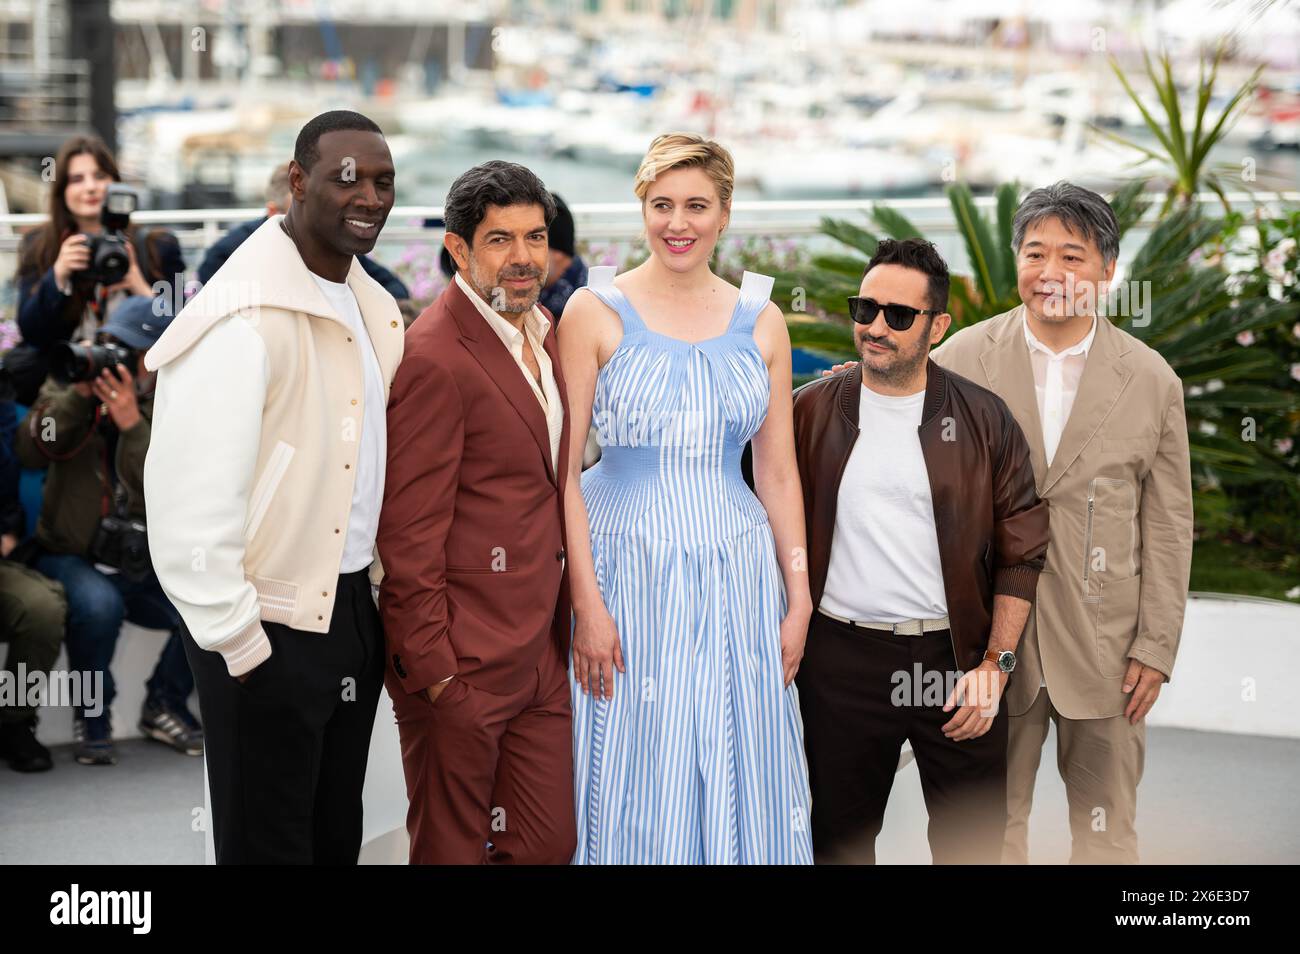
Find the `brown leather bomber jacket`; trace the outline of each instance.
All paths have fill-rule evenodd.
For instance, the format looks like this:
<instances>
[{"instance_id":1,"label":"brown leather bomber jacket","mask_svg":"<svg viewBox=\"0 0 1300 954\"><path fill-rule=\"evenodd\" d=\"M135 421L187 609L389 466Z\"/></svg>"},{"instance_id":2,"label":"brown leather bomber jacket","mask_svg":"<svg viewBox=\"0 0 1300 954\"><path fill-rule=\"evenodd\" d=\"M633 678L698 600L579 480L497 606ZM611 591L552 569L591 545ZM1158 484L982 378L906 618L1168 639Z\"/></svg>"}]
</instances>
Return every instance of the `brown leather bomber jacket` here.
<instances>
[{"instance_id":1,"label":"brown leather bomber jacket","mask_svg":"<svg viewBox=\"0 0 1300 954\"><path fill-rule=\"evenodd\" d=\"M992 392L929 361L919 437L930 483L954 654L963 672L978 666L988 645L994 594L1004 594L1032 601L1049 541L1048 506L1037 497L1026 437L1004 402ZM862 375L859 364L797 389L794 402L794 430L808 535L810 587L814 607L820 604L829 565L841 477L859 433L858 409Z\"/></svg>"}]
</instances>

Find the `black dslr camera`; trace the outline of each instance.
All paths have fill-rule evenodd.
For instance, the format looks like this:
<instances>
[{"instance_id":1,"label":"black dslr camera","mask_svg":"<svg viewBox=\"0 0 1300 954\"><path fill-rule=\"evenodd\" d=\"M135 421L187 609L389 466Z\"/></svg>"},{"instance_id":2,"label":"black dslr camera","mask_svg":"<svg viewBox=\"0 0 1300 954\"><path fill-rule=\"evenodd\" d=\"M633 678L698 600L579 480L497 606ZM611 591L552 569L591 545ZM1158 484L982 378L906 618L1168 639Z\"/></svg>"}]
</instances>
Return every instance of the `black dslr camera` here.
<instances>
[{"instance_id":1,"label":"black dslr camera","mask_svg":"<svg viewBox=\"0 0 1300 954\"><path fill-rule=\"evenodd\" d=\"M137 368L137 351L115 340L111 340L100 344L86 345L62 342L53 346L50 353L50 373L61 385L93 381L106 369L122 364L134 375Z\"/></svg>"},{"instance_id":2,"label":"black dslr camera","mask_svg":"<svg viewBox=\"0 0 1300 954\"><path fill-rule=\"evenodd\" d=\"M89 548L90 561L118 569L124 579L133 582L142 582L150 577L152 566L148 545L146 524L130 518L110 515L103 517Z\"/></svg>"},{"instance_id":3,"label":"black dslr camera","mask_svg":"<svg viewBox=\"0 0 1300 954\"><path fill-rule=\"evenodd\" d=\"M129 187L115 183L109 185L101 212L102 231L98 235L89 236L87 243L90 250L90 267L77 274L77 277L91 276L99 284L110 285L123 281L130 267L128 245L130 240L125 232L130 223L130 216L138 207L138 194Z\"/></svg>"}]
</instances>

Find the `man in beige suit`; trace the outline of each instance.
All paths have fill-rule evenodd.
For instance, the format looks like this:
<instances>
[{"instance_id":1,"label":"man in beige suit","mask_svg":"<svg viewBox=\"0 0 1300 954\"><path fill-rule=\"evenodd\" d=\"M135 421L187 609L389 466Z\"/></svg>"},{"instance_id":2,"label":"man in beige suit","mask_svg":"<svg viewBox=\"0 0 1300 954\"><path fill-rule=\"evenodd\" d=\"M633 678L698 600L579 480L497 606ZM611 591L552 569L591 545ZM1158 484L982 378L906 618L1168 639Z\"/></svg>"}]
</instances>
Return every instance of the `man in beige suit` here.
<instances>
[{"instance_id":1,"label":"man in beige suit","mask_svg":"<svg viewBox=\"0 0 1300 954\"><path fill-rule=\"evenodd\" d=\"M1014 217L1013 240L1022 306L958 332L932 354L936 362L996 392L1010 408L1029 441L1038 494L1049 503L1051 541L1014 676L1009 683L1008 820L1003 863L1028 862L1027 825L1042 747L1051 718L1058 732L1057 762L1068 793L1073 863L1137 863L1136 792L1144 767L1145 717L1173 669L1185 607L1191 561L1193 521L1188 443L1181 381L1160 355L1096 312L1115 270L1119 225L1103 197L1065 182L1030 192Z\"/></svg>"}]
</instances>

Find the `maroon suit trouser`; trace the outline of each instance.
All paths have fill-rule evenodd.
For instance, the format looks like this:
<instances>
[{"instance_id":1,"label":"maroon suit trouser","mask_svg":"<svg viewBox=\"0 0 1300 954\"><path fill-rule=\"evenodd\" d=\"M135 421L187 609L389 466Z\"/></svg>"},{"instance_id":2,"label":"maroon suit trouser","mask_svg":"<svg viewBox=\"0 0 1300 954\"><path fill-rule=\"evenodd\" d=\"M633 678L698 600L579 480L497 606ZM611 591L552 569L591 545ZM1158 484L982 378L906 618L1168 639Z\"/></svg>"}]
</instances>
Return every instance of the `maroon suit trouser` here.
<instances>
[{"instance_id":1,"label":"maroon suit trouser","mask_svg":"<svg viewBox=\"0 0 1300 954\"><path fill-rule=\"evenodd\" d=\"M425 693L406 693L389 667L387 685L397 718L409 805L407 822L411 864L476 864L481 863L568 864L576 844L570 692L566 670L556 649L548 647L528 681L515 692L499 695L471 685L456 675L432 704Z\"/></svg>"}]
</instances>

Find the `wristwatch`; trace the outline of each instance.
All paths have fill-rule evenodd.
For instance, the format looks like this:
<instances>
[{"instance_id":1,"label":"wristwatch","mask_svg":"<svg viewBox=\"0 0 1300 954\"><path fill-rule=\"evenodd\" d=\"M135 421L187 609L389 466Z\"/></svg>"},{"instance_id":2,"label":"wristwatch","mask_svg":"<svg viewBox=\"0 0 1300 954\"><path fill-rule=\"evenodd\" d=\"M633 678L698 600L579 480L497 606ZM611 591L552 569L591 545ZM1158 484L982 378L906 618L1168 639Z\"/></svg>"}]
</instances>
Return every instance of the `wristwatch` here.
<instances>
[{"instance_id":1,"label":"wristwatch","mask_svg":"<svg viewBox=\"0 0 1300 954\"><path fill-rule=\"evenodd\" d=\"M1000 652L990 649L984 653L983 660L996 663L999 669L1003 672L1008 674L1014 671L1016 664L1016 656L1014 652L1008 650Z\"/></svg>"}]
</instances>

